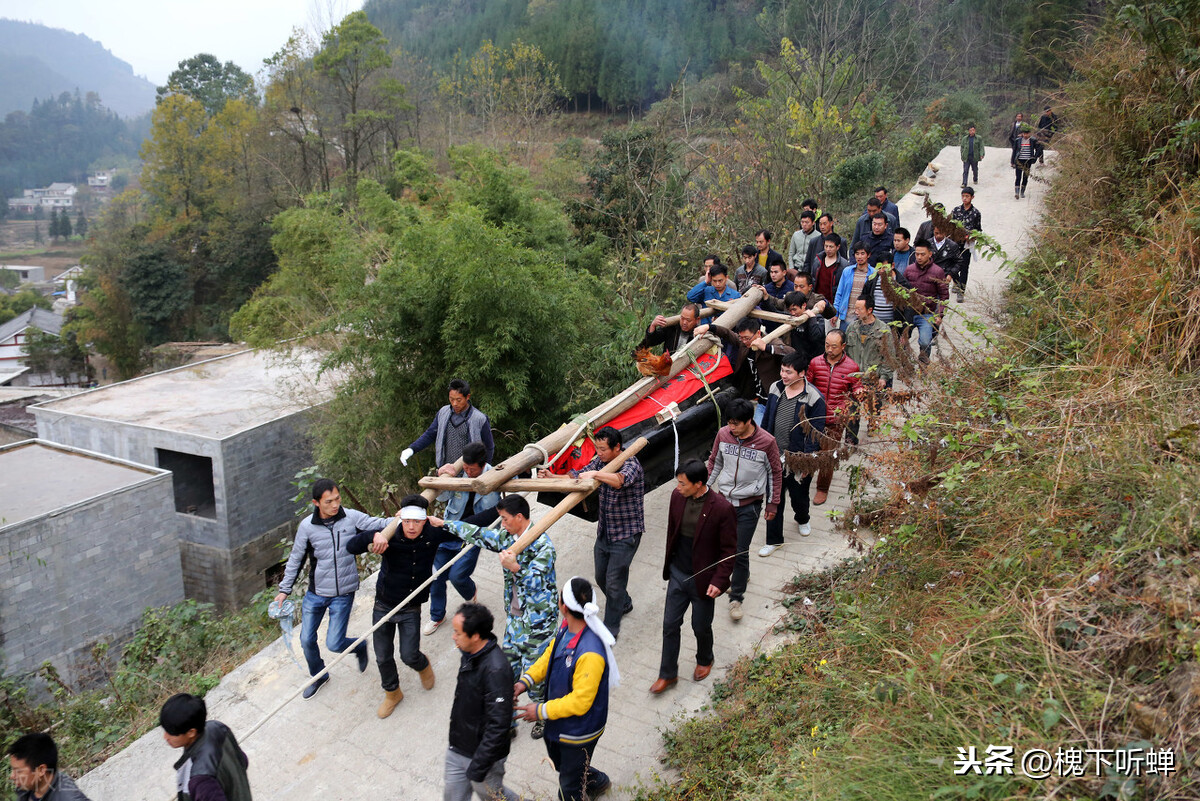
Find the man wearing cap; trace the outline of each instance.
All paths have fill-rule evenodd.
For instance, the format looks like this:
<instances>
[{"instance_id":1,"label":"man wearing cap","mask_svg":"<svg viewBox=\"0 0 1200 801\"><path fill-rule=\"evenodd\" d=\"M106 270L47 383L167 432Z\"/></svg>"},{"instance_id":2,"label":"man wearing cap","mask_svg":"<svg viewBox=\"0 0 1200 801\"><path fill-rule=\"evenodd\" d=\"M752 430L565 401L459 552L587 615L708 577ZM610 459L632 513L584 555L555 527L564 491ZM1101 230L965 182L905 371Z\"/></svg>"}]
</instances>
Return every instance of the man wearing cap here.
<instances>
[{"instance_id":1,"label":"man wearing cap","mask_svg":"<svg viewBox=\"0 0 1200 801\"><path fill-rule=\"evenodd\" d=\"M401 502L401 509L381 532L358 532L347 544L347 552L355 555L370 552L382 555L372 619L374 625L387 618L386 622L372 633L372 643L385 697L377 711L378 718L387 718L403 698L395 658L395 642L398 635L401 658L405 665L418 673L424 690L431 690L436 682L432 666L420 649L422 603L429 598L429 587L413 594L431 575L436 554L442 543L456 540L452 533L443 528L430 525L427 516L428 501L420 495L408 495ZM388 614L407 597L409 601L394 614ZM398 526L404 536L394 538Z\"/></svg>"},{"instance_id":2,"label":"man wearing cap","mask_svg":"<svg viewBox=\"0 0 1200 801\"><path fill-rule=\"evenodd\" d=\"M1019 199L1025 196L1027 186L1032 165L1042 156L1043 149L1041 144L1036 140L1032 138L1032 129L1028 124L1022 123L1019 129L1019 134L1013 143L1010 164L1015 170L1015 176L1014 199Z\"/></svg>"},{"instance_id":3,"label":"man wearing cap","mask_svg":"<svg viewBox=\"0 0 1200 801\"><path fill-rule=\"evenodd\" d=\"M548 755L559 775L559 798L563 801L580 801L585 798L595 799L611 787L611 779L592 765L592 757L607 722L609 691L618 687L620 676L612 650L614 639L600 619L591 584L585 578L573 577L562 588L557 602L562 624L541 657L513 684L514 699L536 685L545 685L546 702L521 706L517 714L526 721L545 721L545 742Z\"/></svg>"}]
</instances>

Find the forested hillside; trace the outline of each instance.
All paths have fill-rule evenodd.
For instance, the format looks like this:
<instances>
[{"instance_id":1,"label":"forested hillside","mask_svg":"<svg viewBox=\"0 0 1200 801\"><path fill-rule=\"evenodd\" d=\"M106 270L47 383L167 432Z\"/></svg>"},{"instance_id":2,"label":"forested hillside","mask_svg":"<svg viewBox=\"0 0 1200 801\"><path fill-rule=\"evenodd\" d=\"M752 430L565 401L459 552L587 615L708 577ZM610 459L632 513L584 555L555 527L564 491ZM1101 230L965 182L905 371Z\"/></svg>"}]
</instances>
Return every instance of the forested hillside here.
<instances>
[{"instance_id":1,"label":"forested hillside","mask_svg":"<svg viewBox=\"0 0 1200 801\"><path fill-rule=\"evenodd\" d=\"M1081 22L1097 11L1099 5L1088 0L1053 0L1035 4L1005 0L931 4L902 0L842 0L826 3L802 3L779 0L653 0L368 0L364 7L370 20L395 43L429 61L435 68L451 71L488 41L505 48L520 40L538 47L557 68L564 89L577 109L600 104L610 109L642 108L663 97L684 69L696 79L726 70L732 62L746 62L776 53L782 36L790 36L797 46L826 54L850 48L873 57L879 85L894 87L916 82L927 88L980 87L987 83L1011 84L1010 89L1052 83L1062 75L1066 47Z\"/></svg>"},{"instance_id":2,"label":"forested hillside","mask_svg":"<svg viewBox=\"0 0 1200 801\"><path fill-rule=\"evenodd\" d=\"M137 121L126 121L105 107L97 94L64 93L33 102L30 110L10 112L0 124L0 198L17 197L22 189L46 186L55 181L86 183L88 169L99 161L105 168L136 159L145 127Z\"/></svg>"},{"instance_id":3,"label":"forested hillside","mask_svg":"<svg viewBox=\"0 0 1200 801\"><path fill-rule=\"evenodd\" d=\"M107 107L123 117L137 116L151 110L154 102L154 85L144 78L135 76L130 65L112 55L102 44L82 35L33 23L0 18L0 115L30 108L33 101L65 92L96 93Z\"/></svg>"}]
</instances>

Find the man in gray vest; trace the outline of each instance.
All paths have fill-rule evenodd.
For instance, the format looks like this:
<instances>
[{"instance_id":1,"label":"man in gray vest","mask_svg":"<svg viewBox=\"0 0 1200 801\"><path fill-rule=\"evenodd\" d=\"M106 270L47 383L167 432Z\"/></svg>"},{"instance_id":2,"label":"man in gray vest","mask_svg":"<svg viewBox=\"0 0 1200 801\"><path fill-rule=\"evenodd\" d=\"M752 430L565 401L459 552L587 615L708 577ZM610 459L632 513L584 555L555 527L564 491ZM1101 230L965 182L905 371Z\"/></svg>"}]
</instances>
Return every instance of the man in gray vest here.
<instances>
[{"instance_id":1,"label":"man in gray vest","mask_svg":"<svg viewBox=\"0 0 1200 801\"><path fill-rule=\"evenodd\" d=\"M486 462L492 462L494 446L490 423L486 415L470 404L470 386L465 380L455 379L449 383L449 404L439 410L434 420L420 437L401 453L401 463L406 466L413 455L433 444L435 448L435 467L440 468L445 465L454 463L461 457L463 448L470 442L481 442L486 450Z\"/></svg>"}]
</instances>

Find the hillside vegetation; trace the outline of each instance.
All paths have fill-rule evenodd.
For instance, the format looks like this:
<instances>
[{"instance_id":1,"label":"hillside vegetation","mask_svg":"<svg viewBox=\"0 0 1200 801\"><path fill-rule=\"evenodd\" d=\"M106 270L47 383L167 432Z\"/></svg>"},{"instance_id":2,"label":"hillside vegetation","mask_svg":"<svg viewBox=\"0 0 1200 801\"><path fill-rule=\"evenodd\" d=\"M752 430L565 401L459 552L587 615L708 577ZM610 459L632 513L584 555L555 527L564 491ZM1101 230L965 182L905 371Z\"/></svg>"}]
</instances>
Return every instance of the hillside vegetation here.
<instances>
[{"instance_id":1,"label":"hillside vegetation","mask_svg":"<svg viewBox=\"0 0 1200 801\"><path fill-rule=\"evenodd\" d=\"M1064 89L1070 133L1060 144L1059 170L1032 255L1012 270L1012 283L997 312L1004 323L990 350L955 365L918 414L893 431L899 451L867 465L878 487L847 516L852 526L869 526L881 537L870 555L838 572L795 580L784 625L797 635L783 650L741 662L718 691L714 710L668 733L668 761L681 771L678 783L644 790L644 798L745 799L802 798L1196 798L1200 790L1195 758L1200 736L1200 526L1200 408L1196 367L1200 352L1200 222L1195 215L1200 178L1197 126L1200 7L1190 1L1117 7L1093 42L1076 54L1076 78ZM989 747L1011 747L1011 770L989 771ZM1044 772L1021 760L1040 749L1050 756Z\"/></svg>"}]
</instances>

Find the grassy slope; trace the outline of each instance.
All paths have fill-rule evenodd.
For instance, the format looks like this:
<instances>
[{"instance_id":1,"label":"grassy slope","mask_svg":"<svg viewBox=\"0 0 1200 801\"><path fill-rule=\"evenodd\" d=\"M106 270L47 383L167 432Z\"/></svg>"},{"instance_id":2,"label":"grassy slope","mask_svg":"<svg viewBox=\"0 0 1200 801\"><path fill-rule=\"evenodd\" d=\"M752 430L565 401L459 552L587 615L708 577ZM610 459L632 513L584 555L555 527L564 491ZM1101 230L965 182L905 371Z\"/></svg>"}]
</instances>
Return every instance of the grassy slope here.
<instances>
[{"instance_id":1,"label":"grassy slope","mask_svg":"<svg viewBox=\"0 0 1200 801\"><path fill-rule=\"evenodd\" d=\"M1002 346L958 367L905 425L911 446L870 466L883 493L858 511L885 539L870 556L833 574L797 579L790 604L795 643L772 655L741 662L720 689L713 710L667 734L668 761L681 771L679 783L643 790L643 797L695 799L1117 797L1122 790L1142 798L1196 798L1200 781L1187 761L1200 733L1200 578L1196 569L1200 400L1196 373L1200 262L1200 221L1194 219L1197 162L1191 140L1170 142L1170 119L1186 112L1172 65L1127 29L1113 28L1082 64L1066 116L1074 122L1035 256L1015 270ZM1089 765L1083 777L1028 779L1018 767L1012 776L954 776L958 747L1014 746L1017 757L1032 748L1174 748L1179 770L1164 778L1128 778ZM1155 167L1138 161L1157 146L1168 148Z\"/></svg>"}]
</instances>

